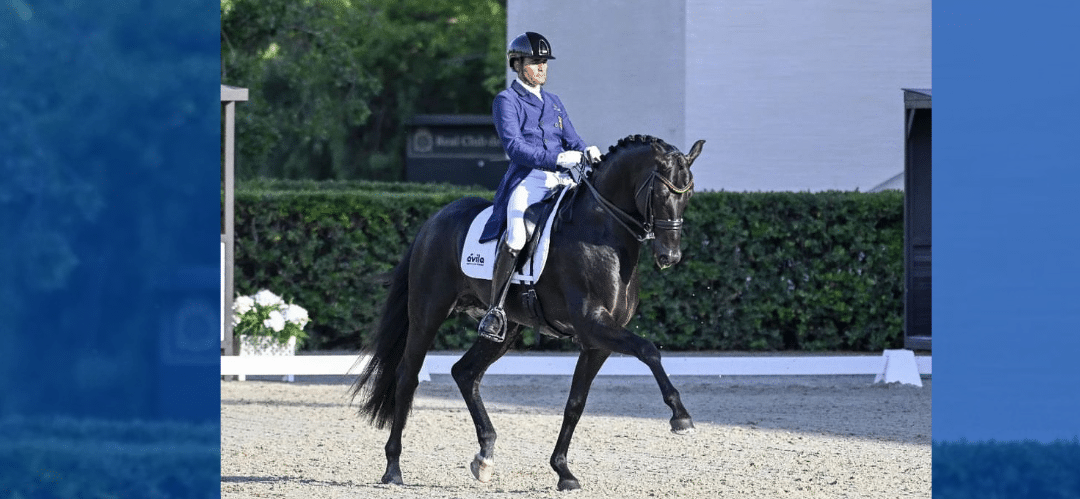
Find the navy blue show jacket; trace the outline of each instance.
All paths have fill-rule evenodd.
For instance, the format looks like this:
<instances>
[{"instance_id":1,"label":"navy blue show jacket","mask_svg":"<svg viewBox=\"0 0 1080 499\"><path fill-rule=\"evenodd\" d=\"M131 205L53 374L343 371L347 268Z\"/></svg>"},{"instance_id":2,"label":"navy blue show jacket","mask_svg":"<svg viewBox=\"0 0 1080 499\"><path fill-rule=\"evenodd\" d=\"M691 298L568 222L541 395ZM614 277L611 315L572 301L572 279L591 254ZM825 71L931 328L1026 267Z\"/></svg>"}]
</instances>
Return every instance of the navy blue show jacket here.
<instances>
[{"instance_id":1,"label":"navy blue show jacket","mask_svg":"<svg viewBox=\"0 0 1080 499\"><path fill-rule=\"evenodd\" d=\"M541 89L542 101L526 89L519 81L515 80L510 87L497 94L493 103L494 124L510 163L508 169L496 191L493 212L488 221L481 236L481 243L500 237L506 225L506 207L510 194L532 169L551 171L563 171L556 164L558 153L570 150L583 151L587 146L575 131L565 107L557 96Z\"/></svg>"}]
</instances>

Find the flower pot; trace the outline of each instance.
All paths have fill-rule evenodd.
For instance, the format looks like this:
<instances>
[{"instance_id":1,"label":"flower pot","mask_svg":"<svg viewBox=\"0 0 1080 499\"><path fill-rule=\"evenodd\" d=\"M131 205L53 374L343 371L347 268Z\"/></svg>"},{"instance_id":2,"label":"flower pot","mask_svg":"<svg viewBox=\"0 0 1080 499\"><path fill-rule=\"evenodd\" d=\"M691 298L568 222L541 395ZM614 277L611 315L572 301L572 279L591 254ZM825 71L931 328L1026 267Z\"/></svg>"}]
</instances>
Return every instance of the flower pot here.
<instances>
[{"instance_id":1,"label":"flower pot","mask_svg":"<svg viewBox=\"0 0 1080 499\"><path fill-rule=\"evenodd\" d=\"M295 355L297 346L295 337L289 338L288 342L283 344L276 339L268 336L239 335L240 341L239 356L291 356Z\"/></svg>"},{"instance_id":2,"label":"flower pot","mask_svg":"<svg viewBox=\"0 0 1080 499\"><path fill-rule=\"evenodd\" d=\"M279 342L274 338L265 336L239 335L239 356L294 356L297 348L296 337L290 337L288 341L283 344ZM283 376L284 381L294 382L294 375L289 375ZM247 377L241 374L238 379L243 382Z\"/></svg>"}]
</instances>

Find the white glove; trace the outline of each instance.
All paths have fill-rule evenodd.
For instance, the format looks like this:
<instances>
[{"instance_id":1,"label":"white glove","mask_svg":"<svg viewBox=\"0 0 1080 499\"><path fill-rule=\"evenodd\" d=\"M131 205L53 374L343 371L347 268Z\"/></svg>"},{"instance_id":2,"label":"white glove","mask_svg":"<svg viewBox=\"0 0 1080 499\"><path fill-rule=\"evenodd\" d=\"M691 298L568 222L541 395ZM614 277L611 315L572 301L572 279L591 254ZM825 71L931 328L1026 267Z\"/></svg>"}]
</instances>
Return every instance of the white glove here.
<instances>
[{"instance_id":1,"label":"white glove","mask_svg":"<svg viewBox=\"0 0 1080 499\"><path fill-rule=\"evenodd\" d=\"M585 149L584 154L589 164L594 164L599 163L601 156L600 150L595 146L590 146Z\"/></svg>"},{"instance_id":2,"label":"white glove","mask_svg":"<svg viewBox=\"0 0 1080 499\"><path fill-rule=\"evenodd\" d=\"M557 165L560 167L571 168L576 166L582 162L583 154L579 151L564 151L557 156Z\"/></svg>"}]
</instances>

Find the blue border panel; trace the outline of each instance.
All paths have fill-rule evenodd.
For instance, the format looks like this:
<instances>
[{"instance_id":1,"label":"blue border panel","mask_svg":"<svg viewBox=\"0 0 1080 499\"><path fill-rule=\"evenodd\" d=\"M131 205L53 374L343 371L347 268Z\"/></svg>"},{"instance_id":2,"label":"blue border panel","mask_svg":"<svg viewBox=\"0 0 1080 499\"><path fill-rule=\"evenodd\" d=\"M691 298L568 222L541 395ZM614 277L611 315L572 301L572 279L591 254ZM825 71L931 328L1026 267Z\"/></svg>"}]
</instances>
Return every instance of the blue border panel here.
<instances>
[{"instance_id":1,"label":"blue border panel","mask_svg":"<svg viewBox=\"0 0 1080 499\"><path fill-rule=\"evenodd\" d=\"M934 2L934 74L933 215L934 263L933 318L935 366L934 433L935 441L1038 440L1070 439L1080 433L1079 371L1074 366L1080 346L1080 152L1080 66L1074 63L1080 42L1076 19L1080 18L1080 4L1061 1L1026 3L969 2Z\"/></svg>"},{"instance_id":2,"label":"blue border panel","mask_svg":"<svg viewBox=\"0 0 1080 499\"><path fill-rule=\"evenodd\" d=\"M219 494L220 154L220 3L206 0L190 2L61 2L38 0L5 0L0 13L0 232L0 405L0 426L8 443L0 443L0 493L24 497L54 497L75 489L95 497L133 496L212 497ZM61 451L39 444L50 439L66 442Z\"/></svg>"}]
</instances>

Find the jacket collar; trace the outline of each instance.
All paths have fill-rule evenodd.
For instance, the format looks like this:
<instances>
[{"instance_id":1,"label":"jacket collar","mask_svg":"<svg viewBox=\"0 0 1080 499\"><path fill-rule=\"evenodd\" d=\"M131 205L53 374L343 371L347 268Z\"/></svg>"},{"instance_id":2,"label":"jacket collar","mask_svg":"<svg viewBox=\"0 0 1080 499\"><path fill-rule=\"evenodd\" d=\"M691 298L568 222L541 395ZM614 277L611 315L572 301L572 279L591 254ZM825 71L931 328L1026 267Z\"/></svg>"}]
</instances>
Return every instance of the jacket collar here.
<instances>
[{"instance_id":1,"label":"jacket collar","mask_svg":"<svg viewBox=\"0 0 1080 499\"><path fill-rule=\"evenodd\" d=\"M511 87L522 99L531 104L538 107L542 107L542 101L526 89L522 83L516 78L515 78L511 85ZM545 95L546 93L541 87L541 95ZM545 100L547 99L546 95Z\"/></svg>"}]
</instances>

